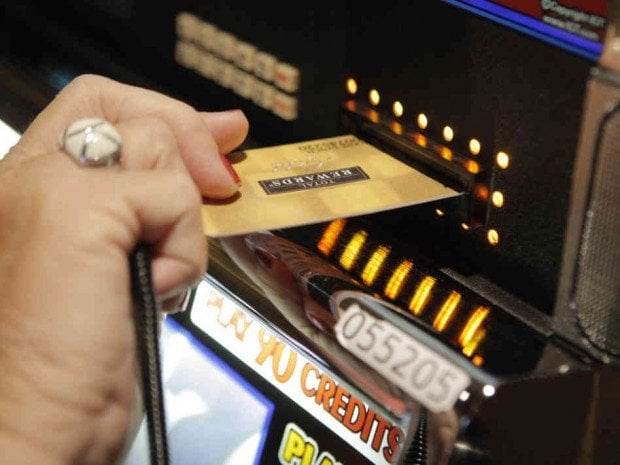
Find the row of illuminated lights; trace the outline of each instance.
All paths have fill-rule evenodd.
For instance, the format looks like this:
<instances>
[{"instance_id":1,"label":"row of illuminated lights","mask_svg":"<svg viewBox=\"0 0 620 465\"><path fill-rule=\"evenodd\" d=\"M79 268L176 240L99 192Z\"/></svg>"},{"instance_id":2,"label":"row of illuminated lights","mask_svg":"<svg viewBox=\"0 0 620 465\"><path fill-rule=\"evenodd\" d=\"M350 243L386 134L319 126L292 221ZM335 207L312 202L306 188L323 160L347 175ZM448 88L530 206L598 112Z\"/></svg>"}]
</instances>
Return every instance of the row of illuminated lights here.
<instances>
[{"instance_id":1,"label":"row of illuminated lights","mask_svg":"<svg viewBox=\"0 0 620 465\"><path fill-rule=\"evenodd\" d=\"M502 169L507 169L511 158L504 152L500 150L497 154L495 159L498 167ZM482 149L482 144L477 138L471 138L468 142L468 146L469 150L472 155L478 155ZM445 142L453 142L455 135L455 131L450 125L444 125L441 132L443 138ZM373 106L378 106L381 100L380 92L374 88L368 92L368 101ZM358 86L357 81L353 78L348 78L345 83L346 90L351 95L356 95L358 92ZM416 120L417 125L421 130L425 130L429 124L429 117L424 113L417 113ZM403 116L405 110L403 104L399 101L392 102L392 111L395 117L399 118Z\"/></svg>"},{"instance_id":2,"label":"row of illuminated lights","mask_svg":"<svg viewBox=\"0 0 620 465\"><path fill-rule=\"evenodd\" d=\"M504 152L499 151L496 156L495 160L499 168L506 169L510 163L510 157ZM482 144L478 139L472 138L468 142L469 152L473 155L478 155L482 150ZM371 89L368 93L368 100L372 106L378 106L382 98L377 89ZM446 142L452 142L454 139L454 130L450 125L446 125L442 128L441 135ZM405 112L405 106L398 100L392 103L392 113L399 119ZM416 117L416 122L419 128L423 130L427 128L429 124L428 116L424 113L418 113ZM352 95L357 94L358 88L357 81L352 78L348 78L345 85L348 93Z\"/></svg>"},{"instance_id":3,"label":"row of illuminated lights","mask_svg":"<svg viewBox=\"0 0 620 465\"><path fill-rule=\"evenodd\" d=\"M175 58L182 65L189 68L246 98L251 99L258 105L287 120L297 119L297 99L291 95L299 90L300 72L298 68L277 58L248 42L241 40L228 31L223 30L190 12L183 11L177 14L175 22L176 32L179 39L176 45Z\"/></svg>"},{"instance_id":4,"label":"row of illuminated lights","mask_svg":"<svg viewBox=\"0 0 620 465\"><path fill-rule=\"evenodd\" d=\"M505 151L499 151L495 157L495 162L497 167L502 170L506 170L510 164L510 157ZM499 208L503 207L505 202L505 197L503 192L496 190L490 196L491 203L494 207ZM482 143L477 139L471 138L468 143L469 152L473 155L478 155L482 149ZM371 105L375 106L379 105L381 99L379 91L373 88L368 92L368 99ZM454 138L455 133L453 128L446 124L442 129L442 136L445 142L451 142ZM349 94L354 95L358 93L358 85L354 78L348 78L346 81L346 89ZM494 246L499 243L499 232L495 229L489 229L487 232L487 241ZM416 118L417 126L422 130L427 129L429 122L427 115L423 113L419 113ZM404 105L399 101L395 101L392 105L393 114L398 118L404 114ZM442 153L443 157L449 159L450 150L446 148ZM415 138L416 142L424 144L424 136ZM440 209L436 209L437 216L444 216L445 212ZM460 224L464 230L469 230L470 226L465 223ZM469 171L476 172L468 165L466 165ZM489 193L485 191L482 196L486 198ZM449 155L443 155L444 151Z\"/></svg>"},{"instance_id":5,"label":"row of illuminated lights","mask_svg":"<svg viewBox=\"0 0 620 465\"><path fill-rule=\"evenodd\" d=\"M408 278L413 271L414 263L407 259L400 260L397 265L388 270L385 269L391 250L389 246L383 245L377 245L369 255L364 265L360 268L359 277L365 285L371 287L375 286L379 277L385 272L390 274L381 293L391 300L398 300L402 295ZM476 366L481 366L484 361L480 355L474 353L487 334L483 324L490 312L490 307L481 305L476 307L458 332L457 340L463 354L470 358ZM363 230L358 230L347 241L338 257L334 257L342 268L348 272L353 270L362 256L362 250L367 243L368 233ZM433 291L437 283L437 278L426 274L418 283L408 300L407 309L416 316L421 316L426 309L431 299ZM455 290L451 290L436 314L432 322L433 327L440 332L446 332L457 313L462 301L462 294ZM346 224L346 219L340 219L330 222L324 231L316 246L319 252L326 256L330 256L339 244L341 236Z\"/></svg>"}]
</instances>

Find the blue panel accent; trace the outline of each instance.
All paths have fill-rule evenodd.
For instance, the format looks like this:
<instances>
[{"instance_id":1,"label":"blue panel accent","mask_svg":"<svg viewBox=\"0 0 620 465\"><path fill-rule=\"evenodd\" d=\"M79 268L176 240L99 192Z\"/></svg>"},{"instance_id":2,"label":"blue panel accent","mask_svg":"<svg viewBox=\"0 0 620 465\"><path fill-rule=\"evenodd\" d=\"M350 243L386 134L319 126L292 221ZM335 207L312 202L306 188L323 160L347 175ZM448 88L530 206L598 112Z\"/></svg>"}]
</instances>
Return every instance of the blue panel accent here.
<instances>
[{"instance_id":1,"label":"blue panel accent","mask_svg":"<svg viewBox=\"0 0 620 465\"><path fill-rule=\"evenodd\" d=\"M510 9L485 0L444 0L445 2L472 12L476 14L537 38L574 53L594 61L597 61L602 49L602 44L596 41L586 39Z\"/></svg>"}]
</instances>

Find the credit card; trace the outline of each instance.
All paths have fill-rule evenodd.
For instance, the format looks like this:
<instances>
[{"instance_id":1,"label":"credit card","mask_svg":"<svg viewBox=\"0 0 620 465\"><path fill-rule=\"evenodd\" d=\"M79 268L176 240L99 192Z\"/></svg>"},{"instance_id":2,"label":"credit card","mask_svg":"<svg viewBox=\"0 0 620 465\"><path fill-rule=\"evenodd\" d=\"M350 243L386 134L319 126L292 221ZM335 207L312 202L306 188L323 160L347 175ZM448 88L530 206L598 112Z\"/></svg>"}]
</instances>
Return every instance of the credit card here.
<instances>
[{"instance_id":1,"label":"credit card","mask_svg":"<svg viewBox=\"0 0 620 465\"><path fill-rule=\"evenodd\" d=\"M461 194L411 167L352 134L242 151L228 155L242 182L238 195L226 200L205 200L202 209L203 230L208 237L223 237L306 225L389 210L456 196Z\"/></svg>"}]
</instances>

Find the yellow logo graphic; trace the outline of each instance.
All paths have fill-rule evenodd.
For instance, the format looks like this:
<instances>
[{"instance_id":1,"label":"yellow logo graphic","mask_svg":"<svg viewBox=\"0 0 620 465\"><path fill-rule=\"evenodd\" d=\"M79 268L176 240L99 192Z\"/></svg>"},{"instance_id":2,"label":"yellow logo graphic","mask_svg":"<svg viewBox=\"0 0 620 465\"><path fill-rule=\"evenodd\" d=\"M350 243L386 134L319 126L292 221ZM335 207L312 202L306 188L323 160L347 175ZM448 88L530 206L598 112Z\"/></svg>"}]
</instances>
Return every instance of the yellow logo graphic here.
<instances>
[{"instance_id":1,"label":"yellow logo graphic","mask_svg":"<svg viewBox=\"0 0 620 465\"><path fill-rule=\"evenodd\" d=\"M305 433L299 426L293 423L288 423L285 428L278 454L279 461L283 465L343 465L335 459L333 455L326 451L320 452L316 441Z\"/></svg>"}]
</instances>

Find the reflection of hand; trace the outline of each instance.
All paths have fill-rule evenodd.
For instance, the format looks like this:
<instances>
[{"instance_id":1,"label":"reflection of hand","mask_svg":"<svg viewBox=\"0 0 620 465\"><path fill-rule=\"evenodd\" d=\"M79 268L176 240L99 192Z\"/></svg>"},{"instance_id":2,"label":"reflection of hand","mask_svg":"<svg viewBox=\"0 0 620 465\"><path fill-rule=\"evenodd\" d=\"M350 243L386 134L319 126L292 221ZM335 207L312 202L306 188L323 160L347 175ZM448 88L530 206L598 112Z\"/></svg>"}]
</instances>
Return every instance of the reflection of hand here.
<instances>
[{"instance_id":1,"label":"reflection of hand","mask_svg":"<svg viewBox=\"0 0 620 465\"><path fill-rule=\"evenodd\" d=\"M320 305L303 289L304 284L297 279L303 275L306 279L313 271L336 277L346 277L342 272L313 254L281 237L268 235L268 233L253 233L249 235L220 239L222 246L239 267L261 288L266 296L280 312L306 339L305 343L321 357L348 376L348 380L393 413L400 414L406 411L407 407L398 390L379 376L362 361L352 355L338 343L333 334L331 325L316 324L317 315L322 315L323 322L328 319L331 312ZM295 271L291 270L292 261L296 261ZM286 255L291 261L285 262L282 255ZM298 254L297 259L292 256Z\"/></svg>"},{"instance_id":2,"label":"reflection of hand","mask_svg":"<svg viewBox=\"0 0 620 465\"><path fill-rule=\"evenodd\" d=\"M276 255L271 253L266 249L257 247L252 243L252 247L248 246L248 237L256 237L255 233L248 236L238 236L220 239L221 243L228 254L235 262L262 290L267 297L286 318L295 327L306 337L321 347L330 347L336 343L331 335L321 330L310 321L307 310L314 309L318 312L329 313L327 309L317 308L318 304L309 297L287 263ZM285 239L269 235L276 242L283 243L287 242Z\"/></svg>"},{"instance_id":3,"label":"reflection of hand","mask_svg":"<svg viewBox=\"0 0 620 465\"><path fill-rule=\"evenodd\" d=\"M361 360L348 353L336 340L332 332L332 325L314 321L317 314L325 321L331 313L312 298L306 291L303 280L313 275L329 276L343 280L349 279L340 271L327 262L283 238L265 233L253 233L246 236L237 236L220 240L229 257L259 286L268 298L280 311L307 339L321 355L327 355L329 361L349 377L349 380L380 404L395 413L404 411L408 406L403 393L397 393L394 387L382 379ZM458 429L457 416L453 409L437 414L428 411L427 434L428 445L427 456L429 465L445 465L455 442Z\"/></svg>"},{"instance_id":4,"label":"reflection of hand","mask_svg":"<svg viewBox=\"0 0 620 465\"><path fill-rule=\"evenodd\" d=\"M187 105L157 93L94 76L83 76L70 83L38 117L0 163L0 328L2 379L0 386L0 448L5 463L72 463L111 464L122 449L132 402L134 379L134 342L127 256L139 241L154 245L153 278L156 293L162 298L197 281L206 268L206 242L202 233L200 212L201 195L222 198L234 194L238 186L232 172L219 154L235 148L247 136L248 122L240 111L209 114L198 112ZM83 117L103 117L114 124L123 138L123 170L112 168L81 168L57 148L59 135L71 121Z\"/></svg>"},{"instance_id":5,"label":"reflection of hand","mask_svg":"<svg viewBox=\"0 0 620 465\"><path fill-rule=\"evenodd\" d=\"M309 323L303 315L303 295L292 273L286 264L266 254L249 249L245 241L246 236L234 236L220 239L222 246L229 256L247 275L252 281L256 283L271 302L299 329L309 329L311 334L318 332L315 328L308 328Z\"/></svg>"}]
</instances>

